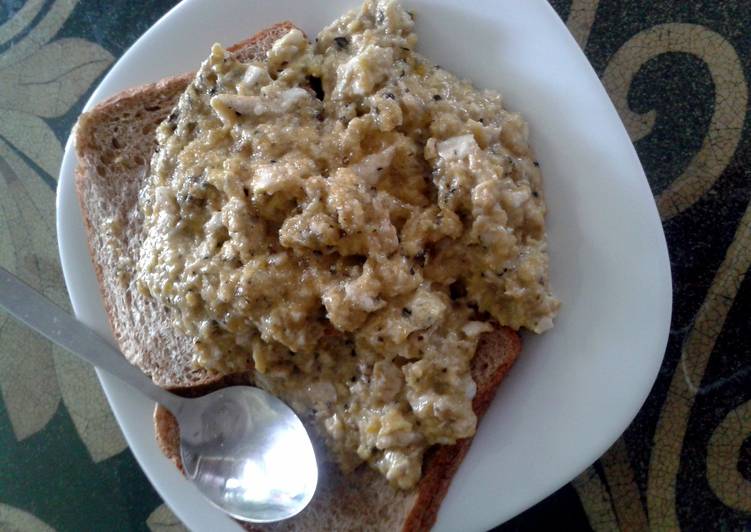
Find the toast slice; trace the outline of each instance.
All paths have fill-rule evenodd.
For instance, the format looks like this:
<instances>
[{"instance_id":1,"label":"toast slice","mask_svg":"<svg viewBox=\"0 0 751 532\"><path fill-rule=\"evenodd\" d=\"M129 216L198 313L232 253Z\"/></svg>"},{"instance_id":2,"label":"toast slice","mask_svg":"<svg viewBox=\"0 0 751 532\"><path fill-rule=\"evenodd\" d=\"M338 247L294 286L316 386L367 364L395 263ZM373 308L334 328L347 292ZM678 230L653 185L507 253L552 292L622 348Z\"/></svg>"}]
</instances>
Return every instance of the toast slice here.
<instances>
[{"instance_id":1,"label":"toast slice","mask_svg":"<svg viewBox=\"0 0 751 532\"><path fill-rule=\"evenodd\" d=\"M141 296L128 272L134 270L143 238L142 230L143 220L138 208L138 193L148 175L150 160L156 146L155 130L171 111L195 74L187 73L182 75L124 91L108 99L80 117L76 126L75 137L78 162L76 173L76 188L88 237L89 249L114 337L126 358L150 376L155 383L177 390L217 382L221 377L191 367L193 347L188 338L179 334L172 326L169 314L151 299ZM295 28L289 21L268 28L229 49L242 60L264 60L266 52L276 40Z\"/></svg>"},{"instance_id":2,"label":"toast slice","mask_svg":"<svg viewBox=\"0 0 751 532\"><path fill-rule=\"evenodd\" d=\"M319 482L316 494L307 508L291 519L274 524L258 525L243 524L249 530L304 532L316 530L335 531L395 531L412 532L429 530L434 523L441 503L447 492L452 479L471 444L471 437L449 446L434 446L424 457L422 478L414 489L406 492L393 488L381 474L363 465L347 476L333 462L319 463ZM477 385L477 393L473 401L473 408L479 420L488 408L500 383L516 359L521 349L520 337L510 328L500 328L482 336L472 363L472 375ZM179 429L172 414L158 405L154 416L158 443L165 455L182 470L179 446ZM226 378L226 385L253 382L249 376L237 375ZM201 390L189 390L189 395L205 393L211 386ZM315 437L315 432L309 428L309 433Z\"/></svg>"},{"instance_id":3,"label":"toast slice","mask_svg":"<svg viewBox=\"0 0 751 532\"><path fill-rule=\"evenodd\" d=\"M134 270L143 236L142 231L143 220L138 208L138 193L149 172L149 161L156 145L155 128L167 116L192 78L191 73L121 92L80 117L75 134L78 161L76 185L89 242L89 248L111 328L123 354L161 386L186 396L195 396L227 385L253 382L252 369L232 375L215 375L192 367L193 344L176 330L167 310L140 294L130 273ZM335 464L321 464L318 490L311 504L301 514L284 522L252 528L263 530L428 530L434 523L439 506L460 463L469 448L471 438L450 446L436 446L425 457L422 480L412 491L402 491L391 487L382 475L363 465L350 475L343 474ZM479 420L487 408L499 384L522 349L518 335L510 329L500 328L483 336L472 364L472 374L478 386L473 406ZM273 42L295 27L286 22L271 27L230 48L241 60L262 60ZM178 426L168 411L158 407L155 413L157 439L164 453L180 467Z\"/></svg>"}]
</instances>

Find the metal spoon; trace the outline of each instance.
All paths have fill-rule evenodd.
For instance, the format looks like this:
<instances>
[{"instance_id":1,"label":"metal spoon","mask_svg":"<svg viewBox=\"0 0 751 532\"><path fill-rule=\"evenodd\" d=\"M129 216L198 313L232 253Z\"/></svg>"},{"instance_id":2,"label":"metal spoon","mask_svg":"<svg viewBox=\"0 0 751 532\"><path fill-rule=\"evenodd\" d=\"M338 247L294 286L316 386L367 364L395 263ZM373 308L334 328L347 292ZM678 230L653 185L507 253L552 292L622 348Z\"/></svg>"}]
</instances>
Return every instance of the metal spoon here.
<instances>
[{"instance_id":1,"label":"metal spoon","mask_svg":"<svg viewBox=\"0 0 751 532\"><path fill-rule=\"evenodd\" d=\"M182 398L156 386L145 374L129 363L121 353L95 333L6 270L0 267L0 306L25 324L72 353L122 380L171 411L177 419L180 427L181 456L186 475L213 504L239 520L262 523L286 519L300 512L311 500L317 484L318 474L316 459L310 439L301 421L289 407L277 398L257 388L246 386L228 387L198 398Z\"/></svg>"}]
</instances>

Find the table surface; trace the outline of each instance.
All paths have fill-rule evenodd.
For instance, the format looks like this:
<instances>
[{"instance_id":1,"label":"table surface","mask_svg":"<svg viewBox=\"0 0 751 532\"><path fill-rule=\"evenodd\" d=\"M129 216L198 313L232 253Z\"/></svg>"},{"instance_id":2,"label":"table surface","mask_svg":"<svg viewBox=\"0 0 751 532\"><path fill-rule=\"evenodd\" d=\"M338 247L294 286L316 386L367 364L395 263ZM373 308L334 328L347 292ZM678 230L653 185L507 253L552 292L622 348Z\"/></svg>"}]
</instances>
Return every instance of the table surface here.
<instances>
[{"instance_id":1,"label":"table surface","mask_svg":"<svg viewBox=\"0 0 751 532\"><path fill-rule=\"evenodd\" d=\"M645 168L661 214L670 252L674 287L674 311L667 354L652 393L632 425L604 456L563 489L497 530L530 530L567 523L578 529L747 529L751 526L751 283L744 282L751 260L751 129L747 115L751 48L751 1L553 0L553 4L588 57L618 109ZM127 47L175 3L167 0L142 4L125 0L6 0L0 3L0 262L60 304L69 307L57 255L54 218L55 187L64 143L82 107L102 77ZM0 313L0 530L184 530L147 481L126 445L92 371Z\"/></svg>"}]
</instances>

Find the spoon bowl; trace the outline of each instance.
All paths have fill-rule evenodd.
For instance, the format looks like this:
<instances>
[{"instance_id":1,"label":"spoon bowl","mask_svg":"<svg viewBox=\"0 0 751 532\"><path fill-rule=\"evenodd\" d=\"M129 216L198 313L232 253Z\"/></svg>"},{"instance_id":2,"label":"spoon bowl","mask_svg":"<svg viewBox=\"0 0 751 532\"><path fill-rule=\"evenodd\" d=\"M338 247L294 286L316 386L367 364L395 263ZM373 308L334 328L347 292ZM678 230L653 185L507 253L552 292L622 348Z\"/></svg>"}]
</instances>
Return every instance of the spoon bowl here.
<instances>
[{"instance_id":1,"label":"spoon bowl","mask_svg":"<svg viewBox=\"0 0 751 532\"><path fill-rule=\"evenodd\" d=\"M181 458L186 475L212 503L236 518L257 523L276 521L294 516L307 506L315 491L318 474L313 447L299 418L287 405L275 397L257 388L235 385L189 401L176 414L180 427Z\"/></svg>"}]
</instances>

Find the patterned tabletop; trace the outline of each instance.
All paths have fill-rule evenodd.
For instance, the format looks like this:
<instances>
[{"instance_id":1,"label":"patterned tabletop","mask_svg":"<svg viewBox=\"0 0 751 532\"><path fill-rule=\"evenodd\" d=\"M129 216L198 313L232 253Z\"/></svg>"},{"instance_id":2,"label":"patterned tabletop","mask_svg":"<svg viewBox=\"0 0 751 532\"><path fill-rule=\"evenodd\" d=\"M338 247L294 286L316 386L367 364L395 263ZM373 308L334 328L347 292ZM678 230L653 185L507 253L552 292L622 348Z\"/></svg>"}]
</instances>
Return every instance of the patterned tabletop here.
<instances>
[{"instance_id":1,"label":"patterned tabletop","mask_svg":"<svg viewBox=\"0 0 751 532\"><path fill-rule=\"evenodd\" d=\"M751 260L751 131L747 114L751 52L751 5L749 1L552 0L554 6L590 60L621 115L644 166L661 214L671 256L675 307L667 353L652 394L631 426L604 456L563 489L497 530L529 530L568 523L576 529L612 530L673 529L751 530L751 284L744 282ZM84 103L103 76L129 45L175 3L169 0L144 4L124 0L5 0L0 3L0 265L10 269L61 305L69 306L58 260L54 218L56 182L64 143ZM126 445L92 371L0 313L0 530L184 530L145 478Z\"/></svg>"}]
</instances>

